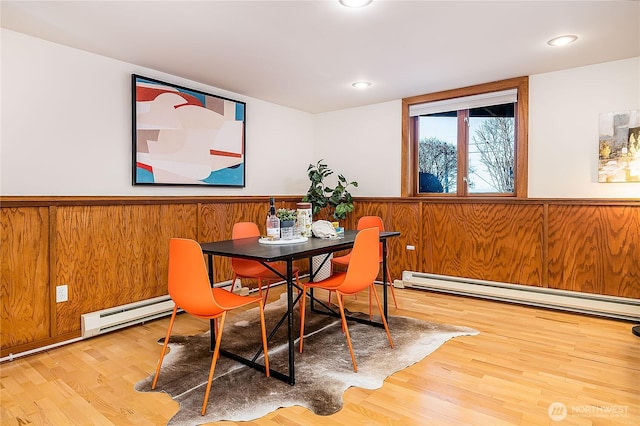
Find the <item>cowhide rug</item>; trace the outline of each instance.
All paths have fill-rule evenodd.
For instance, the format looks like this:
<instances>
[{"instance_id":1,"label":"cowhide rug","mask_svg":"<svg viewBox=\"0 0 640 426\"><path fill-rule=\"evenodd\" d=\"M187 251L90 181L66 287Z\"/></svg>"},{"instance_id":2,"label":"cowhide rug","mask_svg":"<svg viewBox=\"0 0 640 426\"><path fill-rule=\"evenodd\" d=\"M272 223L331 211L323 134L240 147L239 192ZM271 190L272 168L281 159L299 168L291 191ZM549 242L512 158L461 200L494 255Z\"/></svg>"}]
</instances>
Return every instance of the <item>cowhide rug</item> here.
<instances>
[{"instance_id":1,"label":"cowhide rug","mask_svg":"<svg viewBox=\"0 0 640 426\"><path fill-rule=\"evenodd\" d=\"M447 340L459 336L479 334L476 330L464 327L431 323L407 317L391 316L388 321L395 348L390 348L384 329L349 321L349 329L359 371L354 372L345 336L342 332L339 318L308 311L306 316L304 352L299 354L296 338L295 353L295 385L291 386L275 378L268 378L262 373L221 355L217 363L206 415L200 415L211 358L209 333L193 336L171 336L170 351L165 357L156 389L167 393L181 405L178 413L169 421L168 425L191 425L222 420L247 421L259 418L281 407L297 405L305 407L321 416L333 414L342 408L344 391L352 386L368 389L380 389L386 377L419 361L434 351ZM258 307L227 318L221 343L222 348L251 358L261 346ZM288 373L286 321L268 345L271 368ZM286 310L285 294L281 299L264 307L268 334ZM135 384L135 390L149 393L153 375ZM294 318L294 334L299 336L299 316L296 310ZM263 364L262 355L257 362ZM164 343L161 337L157 343Z\"/></svg>"}]
</instances>

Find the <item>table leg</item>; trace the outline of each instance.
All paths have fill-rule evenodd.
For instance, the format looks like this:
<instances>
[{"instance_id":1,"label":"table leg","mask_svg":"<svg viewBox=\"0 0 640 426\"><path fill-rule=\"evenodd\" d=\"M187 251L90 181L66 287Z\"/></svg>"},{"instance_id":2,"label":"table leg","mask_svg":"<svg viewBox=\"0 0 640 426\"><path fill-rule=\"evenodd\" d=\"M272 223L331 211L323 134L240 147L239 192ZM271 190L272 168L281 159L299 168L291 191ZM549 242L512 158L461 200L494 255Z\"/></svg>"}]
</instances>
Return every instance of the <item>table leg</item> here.
<instances>
[{"instance_id":1,"label":"table leg","mask_svg":"<svg viewBox=\"0 0 640 426\"><path fill-rule=\"evenodd\" d=\"M388 305L387 282L387 250L386 239L382 239L382 250L383 260L382 264L383 286L383 308L385 319L389 318L388 317Z\"/></svg>"},{"instance_id":2,"label":"table leg","mask_svg":"<svg viewBox=\"0 0 640 426\"><path fill-rule=\"evenodd\" d=\"M287 261L287 288L288 322L288 332L289 346L288 350L289 364L289 385L295 385L295 365L294 348L293 325L293 264L292 266L293 260L289 258Z\"/></svg>"}]
</instances>

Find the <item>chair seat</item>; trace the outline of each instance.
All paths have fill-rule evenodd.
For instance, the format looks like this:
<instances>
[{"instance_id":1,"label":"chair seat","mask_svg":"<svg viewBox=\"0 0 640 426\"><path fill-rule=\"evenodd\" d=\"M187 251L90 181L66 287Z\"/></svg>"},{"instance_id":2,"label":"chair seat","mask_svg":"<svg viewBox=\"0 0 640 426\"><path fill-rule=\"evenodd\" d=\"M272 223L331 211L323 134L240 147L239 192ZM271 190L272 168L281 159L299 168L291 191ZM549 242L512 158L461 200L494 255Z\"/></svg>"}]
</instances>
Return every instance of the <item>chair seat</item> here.
<instances>
[{"instance_id":1,"label":"chair seat","mask_svg":"<svg viewBox=\"0 0 640 426\"><path fill-rule=\"evenodd\" d=\"M344 281L346 273L344 272L338 272L321 281L317 282L310 282L303 284L307 288L320 288L328 290L333 291L341 285Z\"/></svg>"},{"instance_id":2,"label":"chair seat","mask_svg":"<svg viewBox=\"0 0 640 426\"><path fill-rule=\"evenodd\" d=\"M242 296L240 295L221 288L213 288L212 290L214 297L216 301L220 306L226 310L231 309L242 307L249 304L258 302L262 298L258 296Z\"/></svg>"},{"instance_id":3,"label":"chair seat","mask_svg":"<svg viewBox=\"0 0 640 426\"><path fill-rule=\"evenodd\" d=\"M347 267L349 263L351 257L351 253L345 254L347 255L332 258L331 261L332 264Z\"/></svg>"}]
</instances>

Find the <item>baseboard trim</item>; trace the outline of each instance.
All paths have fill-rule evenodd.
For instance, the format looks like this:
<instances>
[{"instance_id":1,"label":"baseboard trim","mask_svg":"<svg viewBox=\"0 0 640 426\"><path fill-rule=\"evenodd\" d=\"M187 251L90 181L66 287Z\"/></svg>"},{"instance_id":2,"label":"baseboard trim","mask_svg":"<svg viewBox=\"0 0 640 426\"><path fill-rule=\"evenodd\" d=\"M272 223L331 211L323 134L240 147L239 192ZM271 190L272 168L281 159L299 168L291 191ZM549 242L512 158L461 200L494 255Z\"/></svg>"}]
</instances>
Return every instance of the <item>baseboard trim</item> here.
<instances>
[{"instance_id":1,"label":"baseboard trim","mask_svg":"<svg viewBox=\"0 0 640 426\"><path fill-rule=\"evenodd\" d=\"M403 271L403 283L405 287L448 293L500 301L509 302L586 314L613 318L636 322L640 320L640 299L635 299L561 290L530 286L461 278L441 275L407 271Z\"/></svg>"}]
</instances>

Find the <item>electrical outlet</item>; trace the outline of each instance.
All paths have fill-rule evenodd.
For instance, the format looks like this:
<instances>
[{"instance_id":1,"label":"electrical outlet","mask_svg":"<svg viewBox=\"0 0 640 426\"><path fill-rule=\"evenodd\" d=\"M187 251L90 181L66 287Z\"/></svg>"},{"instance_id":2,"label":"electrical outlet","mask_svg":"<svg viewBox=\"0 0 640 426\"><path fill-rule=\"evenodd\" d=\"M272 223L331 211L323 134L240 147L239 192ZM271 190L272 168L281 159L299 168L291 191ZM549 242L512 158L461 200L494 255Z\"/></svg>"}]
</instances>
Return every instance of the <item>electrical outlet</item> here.
<instances>
[{"instance_id":1,"label":"electrical outlet","mask_svg":"<svg viewBox=\"0 0 640 426\"><path fill-rule=\"evenodd\" d=\"M61 285L56 287L56 303L64 302L68 301L68 286L66 285Z\"/></svg>"},{"instance_id":2,"label":"electrical outlet","mask_svg":"<svg viewBox=\"0 0 640 426\"><path fill-rule=\"evenodd\" d=\"M407 245L406 248L408 250L415 250L415 246L411 245Z\"/></svg>"}]
</instances>

